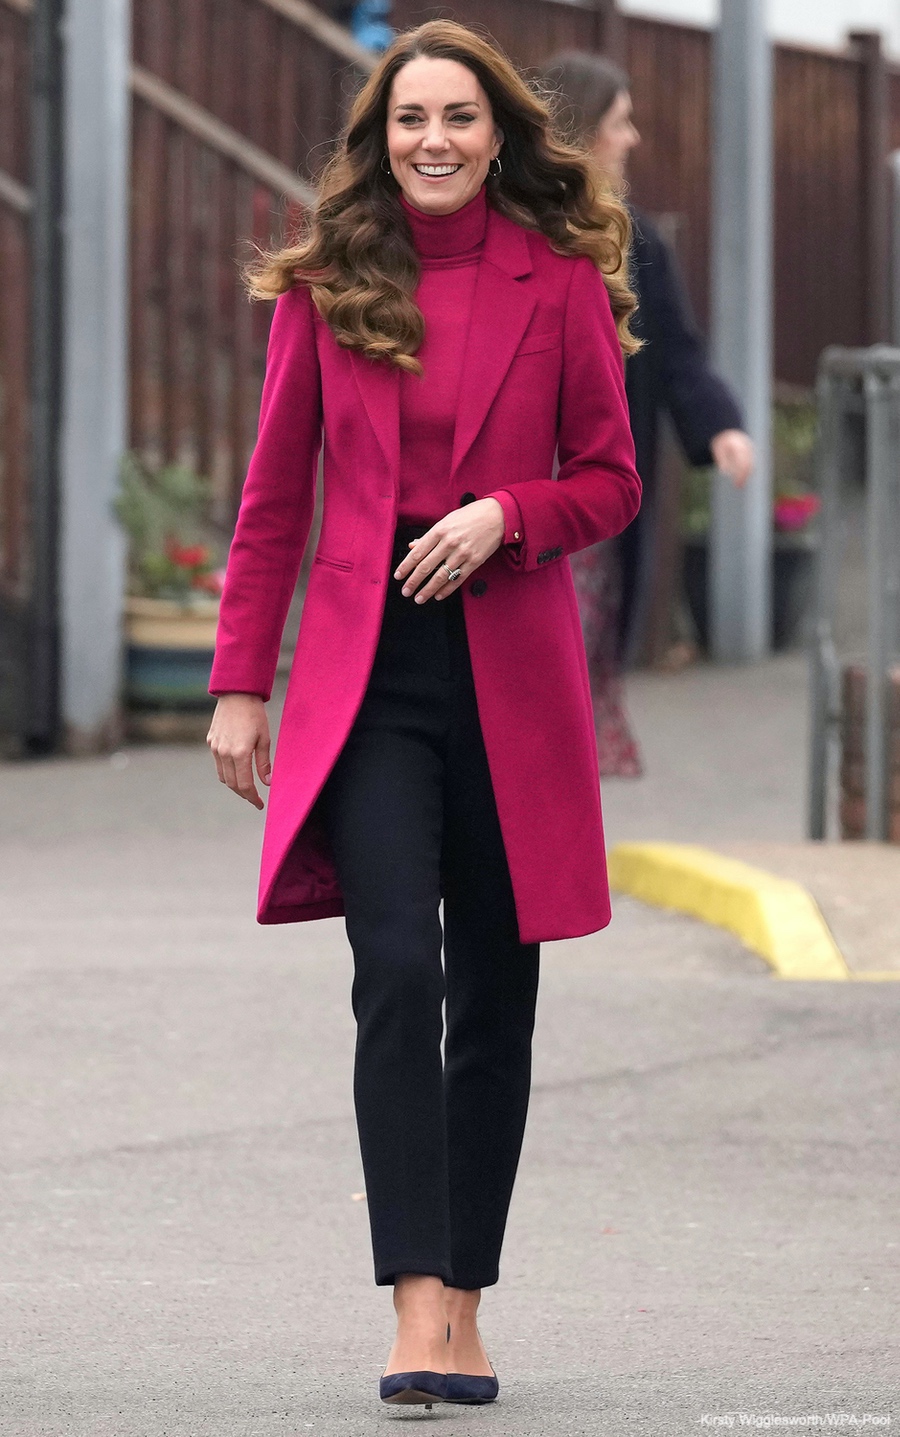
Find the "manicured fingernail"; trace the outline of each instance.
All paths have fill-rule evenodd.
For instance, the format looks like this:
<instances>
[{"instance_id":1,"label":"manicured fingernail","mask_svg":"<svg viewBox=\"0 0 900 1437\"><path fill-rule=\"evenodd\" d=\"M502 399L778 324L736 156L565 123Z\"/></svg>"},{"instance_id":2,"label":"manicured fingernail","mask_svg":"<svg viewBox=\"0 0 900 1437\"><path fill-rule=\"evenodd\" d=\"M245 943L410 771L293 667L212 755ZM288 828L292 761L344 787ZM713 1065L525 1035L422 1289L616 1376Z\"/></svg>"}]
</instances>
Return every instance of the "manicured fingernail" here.
<instances>
[{"instance_id":1,"label":"manicured fingernail","mask_svg":"<svg viewBox=\"0 0 900 1437\"><path fill-rule=\"evenodd\" d=\"M401 592L404 596L408 597L411 591L410 587L404 586Z\"/></svg>"},{"instance_id":2,"label":"manicured fingernail","mask_svg":"<svg viewBox=\"0 0 900 1437\"><path fill-rule=\"evenodd\" d=\"M423 603L425 600L425 596L421 594L417 594L415 600L418 603Z\"/></svg>"},{"instance_id":3,"label":"manicured fingernail","mask_svg":"<svg viewBox=\"0 0 900 1437\"><path fill-rule=\"evenodd\" d=\"M398 570L394 572L394 578L399 580L401 577L401 573L399 569Z\"/></svg>"}]
</instances>

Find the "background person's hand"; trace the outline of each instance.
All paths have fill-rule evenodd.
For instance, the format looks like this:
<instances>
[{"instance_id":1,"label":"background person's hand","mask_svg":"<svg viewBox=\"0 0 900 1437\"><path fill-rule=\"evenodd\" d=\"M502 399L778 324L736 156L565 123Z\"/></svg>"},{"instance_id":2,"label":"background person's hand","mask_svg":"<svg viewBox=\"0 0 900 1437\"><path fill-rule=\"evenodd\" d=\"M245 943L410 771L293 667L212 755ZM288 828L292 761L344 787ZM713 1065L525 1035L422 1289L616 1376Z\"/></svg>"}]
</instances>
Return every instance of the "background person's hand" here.
<instances>
[{"instance_id":1,"label":"background person's hand","mask_svg":"<svg viewBox=\"0 0 900 1437\"><path fill-rule=\"evenodd\" d=\"M265 703L260 695L236 692L219 696L206 741L214 756L219 780L258 809L262 809L264 804L254 782L253 760L260 780L267 787L271 782L270 736Z\"/></svg>"},{"instance_id":2,"label":"background person's hand","mask_svg":"<svg viewBox=\"0 0 900 1437\"><path fill-rule=\"evenodd\" d=\"M505 518L502 506L497 499L487 498L472 502L448 514L411 545L410 551L394 572L394 578L403 582L403 596L415 595L415 602L422 603L433 597L441 599L453 593L502 544L505 528ZM449 582L444 562L451 571L459 569L461 575L453 582ZM423 588L418 588L427 579Z\"/></svg>"},{"instance_id":3,"label":"background person's hand","mask_svg":"<svg viewBox=\"0 0 900 1437\"><path fill-rule=\"evenodd\" d=\"M711 452L717 469L731 479L736 488L743 487L753 470L755 462L755 449L752 441L746 433L737 429L729 429L721 432L712 439L710 446Z\"/></svg>"}]
</instances>

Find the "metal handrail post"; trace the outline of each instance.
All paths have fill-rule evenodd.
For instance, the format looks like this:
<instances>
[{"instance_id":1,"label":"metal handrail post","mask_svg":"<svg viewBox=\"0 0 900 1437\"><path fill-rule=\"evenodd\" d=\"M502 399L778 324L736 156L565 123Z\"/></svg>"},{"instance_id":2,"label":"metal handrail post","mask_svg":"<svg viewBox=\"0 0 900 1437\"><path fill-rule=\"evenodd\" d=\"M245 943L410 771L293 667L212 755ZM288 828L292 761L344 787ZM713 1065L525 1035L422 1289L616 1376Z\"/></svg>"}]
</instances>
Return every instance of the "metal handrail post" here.
<instances>
[{"instance_id":1,"label":"metal handrail post","mask_svg":"<svg viewBox=\"0 0 900 1437\"><path fill-rule=\"evenodd\" d=\"M888 752L889 668L900 648L900 348L881 345L865 349L830 348L821 357L817 389L819 425L815 466L821 500L821 531L815 595L815 618L809 644L811 705L808 834L819 841L827 834L832 745L841 722L841 670L836 640L838 589L843 542L842 490L845 477L852 474L865 483L866 590L868 615L865 678L864 763L865 837L880 842L890 838L890 769L898 755Z\"/></svg>"},{"instance_id":2,"label":"metal handrail post","mask_svg":"<svg viewBox=\"0 0 900 1437\"><path fill-rule=\"evenodd\" d=\"M808 834L813 840L823 840L827 835L828 778L832 743L839 714L839 669L834 637L838 570L840 561L840 503L846 424L846 383L828 370L827 361L821 365L817 383L817 402L819 421L816 452L816 474L821 503L821 537L817 563L814 600L815 610L810 642L811 721L808 794Z\"/></svg>"},{"instance_id":3,"label":"metal handrail post","mask_svg":"<svg viewBox=\"0 0 900 1437\"><path fill-rule=\"evenodd\" d=\"M894 150L887 159L890 173L890 241L890 260L891 338L894 345L900 344L900 150Z\"/></svg>"},{"instance_id":4,"label":"metal handrail post","mask_svg":"<svg viewBox=\"0 0 900 1437\"><path fill-rule=\"evenodd\" d=\"M870 369L863 381L866 421L866 497L868 632L865 744L866 800L866 838L882 842L887 834L886 711L886 692L885 679L888 657L886 612L883 601L885 588L885 550L882 536L888 522L887 495L891 429L890 419L891 393L884 375Z\"/></svg>"}]
</instances>

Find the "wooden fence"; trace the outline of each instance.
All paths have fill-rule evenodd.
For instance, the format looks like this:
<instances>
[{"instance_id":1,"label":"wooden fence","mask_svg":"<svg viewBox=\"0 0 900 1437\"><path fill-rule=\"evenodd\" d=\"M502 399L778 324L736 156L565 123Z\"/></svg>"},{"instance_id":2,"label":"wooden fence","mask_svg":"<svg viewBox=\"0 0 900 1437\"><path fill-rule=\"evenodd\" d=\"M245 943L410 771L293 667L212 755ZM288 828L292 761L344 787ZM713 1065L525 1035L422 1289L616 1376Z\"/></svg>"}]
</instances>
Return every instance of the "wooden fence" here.
<instances>
[{"instance_id":1,"label":"wooden fence","mask_svg":"<svg viewBox=\"0 0 900 1437\"><path fill-rule=\"evenodd\" d=\"M900 145L900 71L885 64L868 36L839 54L780 44L775 50L775 375L791 385L810 386L820 352L828 343L862 344L886 337L886 214L884 158L890 145ZM710 256L710 132L712 41L708 30L630 16L621 18L615 32L598 8L561 4L554 0L468 0L439 6L395 0L394 12L400 23L411 24L441 14L486 27L518 62L528 67L544 61L557 47L599 48L607 24L608 45L630 72L642 145L633 153L630 171L632 198L639 207L666 218L668 232L674 233L692 301L703 326L708 324Z\"/></svg>"},{"instance_id":2,"label":"wooden fence","mask_svg":"<svg viewBox=\"0 0 900 1437\"><path fill-rule=\"evenodd\" d=\"M782 382L805 387L812 383L819 354L828 343L859 344L882 337L885 297L879 262L866 252L865 218L867 211L863 110L866 57L864 53L831 54L797 47L777 46L774 59L774 231L775 375ZM634 201L648 210L676 216L679 253L695 308L704 328L708 325L709 303L711 36L703 30L630 19L627 26L628 58L639 125L644 141L632 158L632 180ZM870 309L867 287L878 292L877 318Z\"/></svg>"},{"instance_id":3,"label":"wooden fence","mask_svg":"<svg viewBox=\"0 0 900 1437\"><path fill-rule=\"evenodd\" d=\"M271 306L250 305L238 280L239 265L253 254L253 245L277 243L291 229L313 193L306 178L320 167L360 75L372 58L306 0L141 0L133 14L130 354L131 444L150 460L176 459L193 465L213 478L220 518L227 522L234 512L253 443ZM23 602L28 593L29 355L29 0L0 0L0 558L0 590L10 601Z\"/></svg>"},{"instance_id":4,"label":"wooden fence","mask_svg":"<svg viewBox=\"0 0 900 1437\"><path fill-rule=\"evenodd\" d=\"M602 4L561 3L557 0L471 0L467 3L438 5L421 4L421 0L393 0L392 21L399 29L437 17L455 18L476 26L492 35L521 66L537 66L557 49L569 48L617 50L621 44L621 22L610 5Z\"/></svg>"},{"instance_id":5,"label":"wooden fence","mask_svg":"<svg viewBox=\"0 0 900 1437\"><path fill-rule=\"evenodd\" d=\"M238 283L238 267L253 243L277 242L292 227L370 58L310 0L141 0L134 8L131 350L131 443L151 458L182 458L213 476L223 519L233 512L253 441L270 306L250 306ZM795 385L809 385L820 350L828 343L857 344L881 337L885 310L883 157L890 143L900 143L900 74L882 65L868 42L840 56L780 45L776 53L776 376ZM701 323L708 319L711 37L700 29L616 15L606 0L478 0L439 6L395 0L394 19L401 26L440 12L486 27L525 66L537 65L560 47L616 49L630 70L643 143L632 159L634 202L668 218ZM8 592L26 583L28 438L28 16L31 0L0 0L0 584Z\"/></svg>"},{"instance_id":6,"label":"wooden fence","mask_svg":"<svg viewBox=\"0 0 900 1437\"><path fill-rule=\"evenodd\" d=\"M135 7L134 50L133 168L131 324L131 433L133 446L151 459L180 459L212 477L223 520L234 510L253 442L271 305L251 305L238 282L238 268L256 246L278 242L294 225L311 192L306 181L326 152L342 107L341 82L348 62L272 5L250 0L143 0Z\"/></svg>"}]
</instances>

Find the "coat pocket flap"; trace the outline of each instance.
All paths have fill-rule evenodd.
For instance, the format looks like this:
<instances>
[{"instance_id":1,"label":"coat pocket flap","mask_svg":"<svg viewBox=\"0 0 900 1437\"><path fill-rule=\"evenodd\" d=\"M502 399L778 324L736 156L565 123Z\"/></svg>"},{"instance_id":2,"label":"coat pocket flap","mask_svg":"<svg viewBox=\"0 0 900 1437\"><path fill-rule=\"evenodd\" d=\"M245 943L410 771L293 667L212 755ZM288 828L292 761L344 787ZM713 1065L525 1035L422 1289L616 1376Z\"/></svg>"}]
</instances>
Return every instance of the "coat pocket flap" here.
<instances>
[{"instance_id":1,"label":"coat pocket flap","mask_svg":"<svg viewBox=\"0 0 900 1437\"><path fill-rule=\"evenodd\" d=\"M523 355L561 347L562 338L561 333L557 331L547 333L526 335L521 344L515 352L514 359Z\"/></svg>"}]
</instances>

